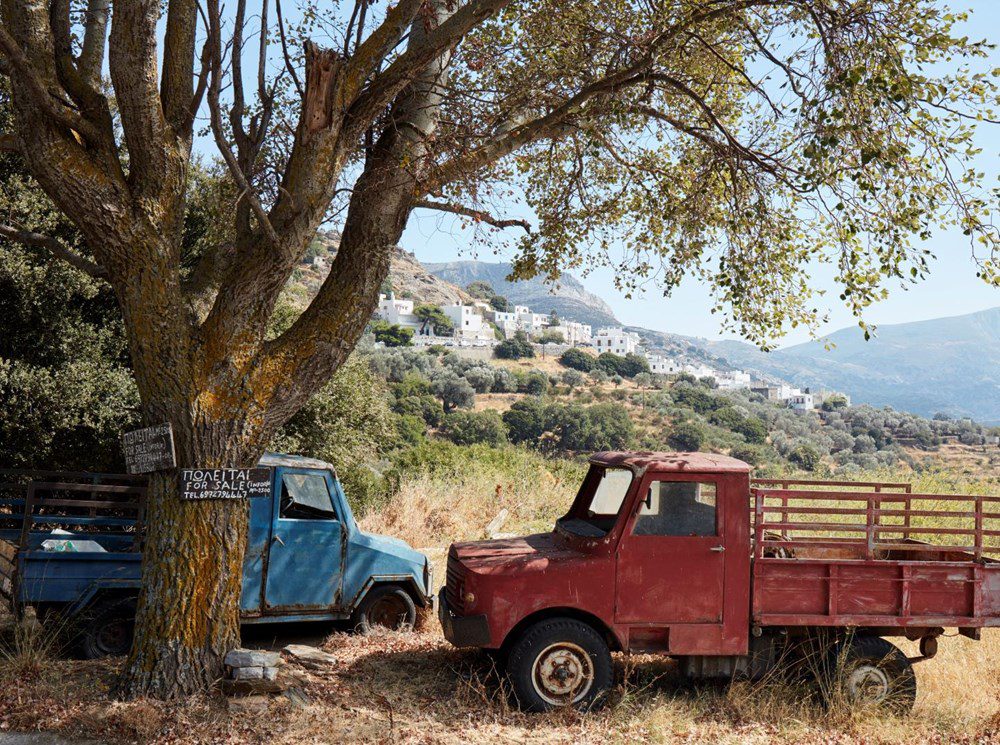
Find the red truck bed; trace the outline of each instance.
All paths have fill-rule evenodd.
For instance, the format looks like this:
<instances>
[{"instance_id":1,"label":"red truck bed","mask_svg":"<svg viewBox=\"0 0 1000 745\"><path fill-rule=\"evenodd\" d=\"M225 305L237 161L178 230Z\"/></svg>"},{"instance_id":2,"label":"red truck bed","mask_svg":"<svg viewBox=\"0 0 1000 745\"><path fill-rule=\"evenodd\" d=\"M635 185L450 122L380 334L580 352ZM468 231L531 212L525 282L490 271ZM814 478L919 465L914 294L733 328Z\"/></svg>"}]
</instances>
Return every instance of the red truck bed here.
<instances>
[{"instance_id":1,"label":"red truck bed","mask_svg":"<svg viewBox=\"0 0 1000 745\"><path fill-rule=\"evenodd\" d=\"M856 626L894 628L958 627L971 634L983 627L1000 626L1000 562L988 555L1000 555L1000 497L914 494L906 484L785 481L757 480L752 489L754 524L754 559L752 597L752 621L759 626Z\"/></svg>"}]
</instances>

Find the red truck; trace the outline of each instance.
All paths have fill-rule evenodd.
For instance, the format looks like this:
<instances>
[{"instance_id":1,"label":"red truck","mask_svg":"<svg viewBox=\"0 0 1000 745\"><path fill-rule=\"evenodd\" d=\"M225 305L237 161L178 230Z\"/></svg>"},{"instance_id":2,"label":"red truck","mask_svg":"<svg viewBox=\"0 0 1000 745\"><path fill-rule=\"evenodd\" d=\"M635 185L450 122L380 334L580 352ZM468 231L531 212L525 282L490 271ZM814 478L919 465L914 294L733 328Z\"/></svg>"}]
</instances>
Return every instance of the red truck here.
<instances>
[{"instance_id":1,"label":"red truck","mask_svg":"<svg viewBox=\"0 0 1000 745\"><path fill-rule=\"evenodd\" d=\"M751 479L751 466L730 457L699 453L601 452L590 458L590 468L570 509L550 533L451 545L448 557L446 586L441 590L439 616L447 639L456 646L495 650L503 661L520 706L534 712L569 705L584 709L600 701L613 684L611 651L664 654L679 660L682 672L693 678L760 677L796 657L788 651L822 638L829 645L822 655L838 661L836 684L849 698L909 710L917 689L912 663L933 656L945 626L977 640L983 628L1000 626L1000 562L985 555L1000 552L1000 497L914 494L907 484ZM883 637L903 637L920 642L920 657L909 658Z\"/></svg>"}]
</instances>

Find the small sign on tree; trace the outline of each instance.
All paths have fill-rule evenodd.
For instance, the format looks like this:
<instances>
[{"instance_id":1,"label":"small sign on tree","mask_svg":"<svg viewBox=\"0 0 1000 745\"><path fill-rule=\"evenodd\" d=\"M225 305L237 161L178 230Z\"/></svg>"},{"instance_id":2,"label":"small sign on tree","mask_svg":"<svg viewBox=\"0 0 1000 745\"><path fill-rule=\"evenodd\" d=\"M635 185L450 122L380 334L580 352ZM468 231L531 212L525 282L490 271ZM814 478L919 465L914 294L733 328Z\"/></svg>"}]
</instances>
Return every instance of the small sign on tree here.
<instances>
[{"instance_id":1,"label":"small sign on tree","mask_svg":"<svg viewBox=\"0 0 1000 745\"><path fill-rule=\"evenodd\" d=\"M143 474L175 467L176 461L172 427L166 423L125 433L122 438L123 448L128 474Z\"/></svg>"},{"instance_id":2,"label":"small sign on tree","mask_svg":"<svg viewBox=\"0 0 1000 745\"><path fill-rule=\"evenodd\" d=\"M242 469L220 468L194 468L180 470L180 496L182 500L193 501L216 499L243 499L269 496L271 483L271 468L246 468Z\"/></svg>"}]
</instances>

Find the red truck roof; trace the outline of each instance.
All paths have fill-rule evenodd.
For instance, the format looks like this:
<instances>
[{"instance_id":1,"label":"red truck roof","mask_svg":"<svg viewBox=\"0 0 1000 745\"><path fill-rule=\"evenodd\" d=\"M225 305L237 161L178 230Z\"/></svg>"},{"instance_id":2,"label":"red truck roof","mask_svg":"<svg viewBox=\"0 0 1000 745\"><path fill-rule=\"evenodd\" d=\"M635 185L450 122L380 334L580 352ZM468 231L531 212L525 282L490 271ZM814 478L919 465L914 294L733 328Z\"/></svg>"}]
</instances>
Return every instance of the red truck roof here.
<instances>
[{"instance_id":1,"label":"red truck roof","mask_svg":"<svg viewBox=\"0 0 1000 745\"><path fill-rule=\"evenodd\" d=\"M651 468L660 471L691 472L732 472L747 473L752 470L750 465L740 460L725 455L697 452L610 451L602 451L591 456L590 462L599 465L628 467L639 471L643 471Z\"/></svg>"}]
</instances>

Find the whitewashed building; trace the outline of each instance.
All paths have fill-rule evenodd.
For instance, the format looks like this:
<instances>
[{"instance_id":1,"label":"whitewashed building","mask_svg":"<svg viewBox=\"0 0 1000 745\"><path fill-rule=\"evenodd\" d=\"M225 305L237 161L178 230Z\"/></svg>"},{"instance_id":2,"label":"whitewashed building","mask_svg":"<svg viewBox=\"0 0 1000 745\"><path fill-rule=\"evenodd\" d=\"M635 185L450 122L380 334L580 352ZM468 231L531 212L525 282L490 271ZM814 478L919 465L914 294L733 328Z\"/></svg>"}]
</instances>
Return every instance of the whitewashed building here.
<instances>
[{"instance_id":1,"label":"whitewashed building","mask_svg":"<svg viewBox=\"0 0 1000 745\"><path fill-rule=\"evenodd\" d=\"M657 354L647 352L645 356L649 364L651 373L666 375L680 373L680 366L674 359Z\"/></svg>"},{"instance_id":2,"label":"whitewashed building","mask_svg":"<svg viewBox=\"0 0 1000 745\"><path fill-rule=\"evenodd\" d=\"M396 298L391 291L388 296L380 293L377 315L390 324L412 329L415 334L419 334L423 323L414 313L414 301Z\"/></svg>"},{"instance_id":3,"label":"whitewashed building","mask_svg":"<svg viewBox=\"0 0 1000 745\"><path fill-rule=\"evenodd\" d=\"M480 313L478 309L472 306L457 304L442 306L442 311L452 322L455 328L455 337L462 340L487 342L496 339L492 329Z\"/></svg>"},{"instance_id":4,"label":"whitewashed building","mask_svg":"<svg viewBox=\"0 0 1000 745\"><path fill-rule=\"evenodd\" d=\"M714 376L719 388L723 389L732 390L750 388L752 380L751 375L744 371L737 370L733 371L717 371Z\"/></svg>"},{"instance_id":5,"label":"whitewashed building","mask_svg":"<svg viewBox=\"0 0 1000 745\"><path fill-rule=\"evenodd\" d=\"M628 332L621 328L604 328L599 330L593 342L598 354L608 352L620 356L636 353L641 343L639 335L634 332Z\"/></svg>"},{"instance_id":6,"label":"whitewashed building","mask_svg":"<svg viewBox=\"0 0 1000 745\"><path fill-rule=\"evenodd\" d=\"M547 330L562 334L565 343L572 346L589 345L592 338L592 330L590 325L564 320L559 325L553 326L549 326Z\"/></svg>"},{"instance_id":7,"label":"whitewashed building","mask_svg":"<svg viewBox=\"0 0 1000 745\"><path fill-rule=\"evenodd\" d=\"M811 393L800 391L791 395L786 401L787 405L793 409L803 411L812 411L815 407L813 396Z\"/></svg>"}]
</instances>

